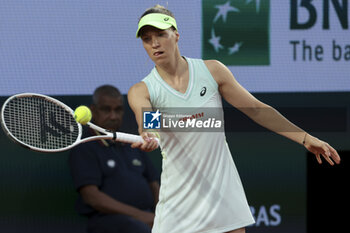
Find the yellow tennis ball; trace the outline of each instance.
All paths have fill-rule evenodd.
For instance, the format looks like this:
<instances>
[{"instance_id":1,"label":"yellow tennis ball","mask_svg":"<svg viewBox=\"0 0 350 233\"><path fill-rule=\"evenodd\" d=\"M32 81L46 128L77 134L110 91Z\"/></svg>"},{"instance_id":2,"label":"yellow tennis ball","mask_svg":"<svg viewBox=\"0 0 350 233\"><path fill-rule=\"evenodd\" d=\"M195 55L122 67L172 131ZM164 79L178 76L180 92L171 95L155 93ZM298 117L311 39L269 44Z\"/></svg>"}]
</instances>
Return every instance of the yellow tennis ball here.
<instances>
[{"instance_id":1,"label":"yellow tennis ball","mask_svg":"<svg viewBox=\"0 0 350 233\"><path fill-rule=\"evenodd\" d=\"M87 124L90 120L91 120L92 116L90 109L86 106L82 106L84 105L77 107L74 112L74 117L77 122L83 125Z\"/></svg>"}]
</instances>

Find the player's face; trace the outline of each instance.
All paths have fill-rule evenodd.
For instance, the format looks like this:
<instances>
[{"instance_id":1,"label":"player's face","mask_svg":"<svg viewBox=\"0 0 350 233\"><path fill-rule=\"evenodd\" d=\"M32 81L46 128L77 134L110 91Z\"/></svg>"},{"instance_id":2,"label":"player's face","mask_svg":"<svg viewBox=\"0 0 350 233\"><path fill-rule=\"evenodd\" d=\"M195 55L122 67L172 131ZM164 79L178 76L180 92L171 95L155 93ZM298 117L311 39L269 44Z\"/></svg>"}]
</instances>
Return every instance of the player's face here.
<instances>
[{"instance_id":1,"label":"player's face","mask_svg":"<svg viewBox=\"0 0 350 233\"><path fill-rule=\"evenodd\" d=\"M164 63L169 62L169 58L173 57L175 53L177 48L177 44L179 37L178 32L171 29L161 30L151 26L146 26L141 29L141 38L145 49L147 53L152 60L156 64L160 64Z\"/></svg>"},{"instance_id":2,"label":"player's face","mask_svg":"<svg viewBox=\"0 0 350 233\"><path fill-rule=\"evenodd\" d=\"M98 103L96 105L92 105L91 107L93 118L94 123L99 126L106 129L113 131L117 131L120 127L122 123L123 113L124 115L123 101L122 96L118 97L113 97L101 95L98 99Z\"/></svg>"}]
</instances>

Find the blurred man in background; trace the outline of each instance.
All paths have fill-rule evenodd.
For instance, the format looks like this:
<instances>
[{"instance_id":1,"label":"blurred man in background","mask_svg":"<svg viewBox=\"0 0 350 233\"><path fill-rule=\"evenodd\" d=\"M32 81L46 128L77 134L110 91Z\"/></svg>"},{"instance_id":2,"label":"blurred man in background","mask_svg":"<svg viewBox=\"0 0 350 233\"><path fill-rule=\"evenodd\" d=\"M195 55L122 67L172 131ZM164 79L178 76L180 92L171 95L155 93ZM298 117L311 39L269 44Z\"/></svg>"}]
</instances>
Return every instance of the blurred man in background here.
<instances>
[{"instance_id":1,"label":"blurred man in background","mask_svg":"<svg viewBox=\"0 0 350 233\"><path fill-rule=\"evenodd\" d=\"M85 143L80 145L71 150L69 159L69 163L75 187L79 194L76 206L78 212L88 217L88 224L87 228L89 233L131 233L142 233L151 232L151 228L153 224L155 206L158 201L159 186L158 177L158 173L146 154L137 149L133 149L128 145L108 140L102 140ZM90 107L92 112L92 119L93 123L103 128L113 131L117 131L121 127L124 112L123 101L123 97L117 88L109 85L99 86L94 92L93 97L93 102ZM98 135L98 133L91 129L85 129L84 136L89 136Z\"/></svg>"}]
</instances>

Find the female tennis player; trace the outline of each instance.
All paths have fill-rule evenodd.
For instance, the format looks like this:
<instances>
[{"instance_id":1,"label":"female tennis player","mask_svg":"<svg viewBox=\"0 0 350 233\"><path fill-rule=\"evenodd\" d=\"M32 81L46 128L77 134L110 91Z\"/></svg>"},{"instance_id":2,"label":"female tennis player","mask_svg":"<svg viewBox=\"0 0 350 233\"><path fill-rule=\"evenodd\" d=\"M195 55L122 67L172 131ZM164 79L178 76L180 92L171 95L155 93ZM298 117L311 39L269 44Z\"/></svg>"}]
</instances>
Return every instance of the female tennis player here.
<instances>
[{"instance_id":1,"label":"female tennis player","mask_svg":"<svg viewBox=\"0 0 350 233\"><path fill-rule=\"evenodd\" d=\"M258 100L254 97L237 82L228 68L218 61L194 59L181 56L178 45L180 38L174 16L169 10L158 5L145 11L138 23L137 37L141 38L145 50L155 64L154 70L140 82L131 87L128 94L129 103L135 114L138 124L140 133L146 142L142 144L134 142L133 147L138 147L146 151L154 150L157 146L156 142L151 139L154 135L143 131L142 108L183 107L196 109L198 106L202 109L216 107L222 110L221 97L259 124L302 145L308 150L315 154L318 162L322 163L321 156L330 164L340 163L340 158L336 150L327 143L307 133L289 121L274 109ZM152 233L187 233L200 232L213 233L232 232L237 233L245 232L245 227L254 223L237 170L226 142L224 132L206 133L190 132L160 131L160 143L163 159L163 167L159 200L156 210L156 215Z\"/></svg>"}]
</instances>

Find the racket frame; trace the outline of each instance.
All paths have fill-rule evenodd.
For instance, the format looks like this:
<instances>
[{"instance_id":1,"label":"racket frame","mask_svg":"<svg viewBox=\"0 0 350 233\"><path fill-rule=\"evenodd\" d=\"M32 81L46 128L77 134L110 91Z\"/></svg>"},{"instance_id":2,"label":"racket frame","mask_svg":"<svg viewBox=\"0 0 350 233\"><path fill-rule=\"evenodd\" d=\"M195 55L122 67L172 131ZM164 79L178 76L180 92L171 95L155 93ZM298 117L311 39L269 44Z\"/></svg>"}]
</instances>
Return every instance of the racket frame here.
<instances>
[{"instance_id":1,"label":"racket frame","mask_svg":"<svg viewBox=\"0 0 350 233\"><path fill-rule=\"evenodd\" d=\"M90 122L85 125L99 132L105 134L103 135L93 136L81 139L82 135L82 125L75 121L77 125L78 129L78 135L74 143L73 143L68 146L62 148L54 149L49 149L39 148L28 144L20 140L12 134L6 125L4 121L4 112L5 108L10 101L16 98L31 97L36 97L42 98L55 104L61 107L71 114L74 119L74 111L70 107L58 100L49 96L44 95L35 93L22 93L11 96L4 103L1 109L1 114L0 118L2 127L8 137L18 144L28 149L40 152L49 153L61 152L68 150L81 143L84 143L92 141L105 139L106 140L113 140L121 142L129 143L138 142L143 142L142 136L125 133L119 132L112 132L98 126ZM158 143L159 144L158 138L156 139Z\"/></svg>"}]
</instances>

